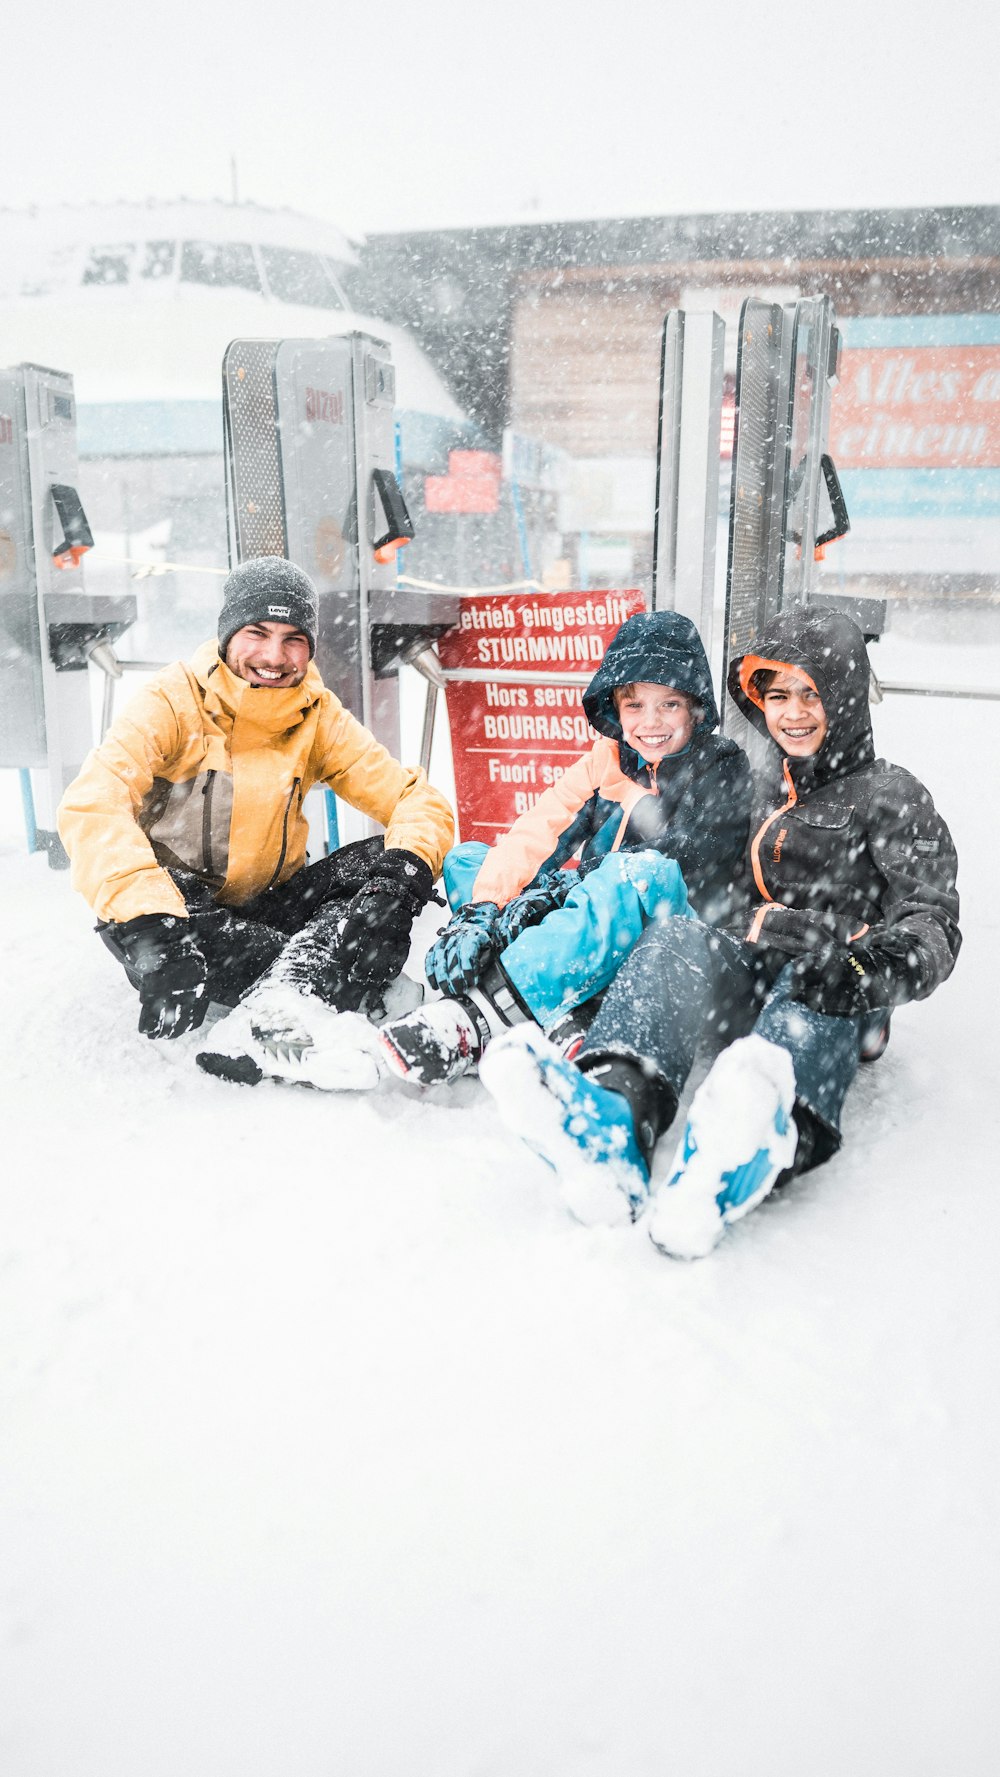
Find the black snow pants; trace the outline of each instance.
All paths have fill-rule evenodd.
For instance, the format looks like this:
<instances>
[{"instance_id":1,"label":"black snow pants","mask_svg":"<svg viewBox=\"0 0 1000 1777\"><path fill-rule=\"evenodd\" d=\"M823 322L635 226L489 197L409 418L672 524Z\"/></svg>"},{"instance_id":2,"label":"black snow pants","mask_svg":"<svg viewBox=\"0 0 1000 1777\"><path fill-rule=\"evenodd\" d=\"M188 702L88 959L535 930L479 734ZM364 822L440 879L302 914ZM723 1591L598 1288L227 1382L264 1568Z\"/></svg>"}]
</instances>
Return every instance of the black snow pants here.
<instances>
[{"instance_id":1,"label":"black snow pants","mask_svg":"<svg viewBox=\"0 0 1000 1777\"><path fill-rule=\"evenodd\" d=\"M168 872L187 903L190 925L208 965L206 996L220 1005L235 1006L248 989L288 953L288 978L322 990L323 966L335 951L337 931L352 899L371 875L372 865L384 850L381 836L343 846L297 872L288 882L270 888L237 907L220 906L210 886L189 872L173 869ZM115 924L102 922L97 929L104 942L121 963L125 960L115 941Z\"/></svg>"}]
</instances>

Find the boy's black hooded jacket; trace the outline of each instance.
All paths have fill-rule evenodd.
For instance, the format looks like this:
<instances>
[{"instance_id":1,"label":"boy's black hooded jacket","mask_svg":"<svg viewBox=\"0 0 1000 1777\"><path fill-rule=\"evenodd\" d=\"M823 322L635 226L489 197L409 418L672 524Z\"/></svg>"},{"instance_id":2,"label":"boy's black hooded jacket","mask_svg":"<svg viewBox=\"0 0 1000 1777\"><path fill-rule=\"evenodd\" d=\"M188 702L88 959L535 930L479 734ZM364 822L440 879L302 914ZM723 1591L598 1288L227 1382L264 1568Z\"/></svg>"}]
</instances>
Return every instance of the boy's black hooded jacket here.
<instances>
[{"instance_id":1,"label":"boy's black hooded jacket","mask_svg":"<svg viewBox=\"0 0 1000 1777\"><path fill-rule=\"evenodd\" d=\"M751 724L768 738L773 758L756 782L746 872L749 913L729 928L750 942L789 956L827 943L863 939L892 978L894 1002L926 997L952 970L962 940L958 928L957 859L951 836L925 787L907 771L876 757L869 712L870 667L863 637L853 622L843 613L806 607L783 614L765 629L752 653L732 661L728 690ZM808 758L786 758L771 738L749 677L759 666L798 668L813 679L829 725L819 752Z\"/></svg>"},{"instance_id":2,"label":"boy's black hooded jacket","mask_svg":"<svg viewBox=\"0 0 1000 1777\"><path fill-rule=\"evenodd\" d=\"M749 762L741 748L713 732L719 720L708 663L700 636L690 620L672 611L633 615L617 632L583 697L585 713L600 736L589 750L554 781L487 854L474 886L473 900L505 905L542 876L553 895L568 892L575 877L556 868L582 848L581 870L596 866L610 851L654 849L678 861L691 901L703 917L714 922L731 913L748 837L752 788ZM669 685L695 699L703 715L686 750L650 767L626 744L612 693L634 681Z\"/></svg>"},{"instance_id":3,"label":"boy's black hooded jacket","mask_svg":"<svg viewBox=\"0 0 1000 1777\"><path fill-rule=\"evenodd\" d=\"M686 617L670 610L629 617L616 634L581 701L592 728L616 742L622 771L636 782L655 789L657 795L643 798L631 814L618 850L654 849L675 858L684 876L690 901L705 920L716 921L728 912L749 830L752 784L747 756L737 744L716 734L719 718L708 660L697 627ZM687 749L650 767L625 741L613 691L636 681L671 686L693 698L703 713ZM599 862L615 841L621 812L617 805L595 794L566 833L551 863L559 863L583 843L581 865L585 869Z\"/></svg>"}]
</instances>

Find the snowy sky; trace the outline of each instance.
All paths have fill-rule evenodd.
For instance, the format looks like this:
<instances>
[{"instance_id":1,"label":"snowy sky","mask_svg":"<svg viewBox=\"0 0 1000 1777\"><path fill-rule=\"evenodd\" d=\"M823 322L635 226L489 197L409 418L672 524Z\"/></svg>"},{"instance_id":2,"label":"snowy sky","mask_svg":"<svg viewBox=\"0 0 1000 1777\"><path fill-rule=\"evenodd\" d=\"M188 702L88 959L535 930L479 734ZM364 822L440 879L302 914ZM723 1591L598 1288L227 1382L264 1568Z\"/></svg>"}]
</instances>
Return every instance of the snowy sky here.
<instances>
[{"instance_id":1,"label":"snowy sky","mask_svg":"<svg viewBox=\"0 0 1000 1777\"><path fill-rule=\"evenodd\" d=\"M586 6L559 0L508 0L489 6L440 0L432 7L392 0L281 1L280 7L187 0L148 10L125 0L93 0L88 9L30 6L23 1L3 37L8 79L0 204L231 195L232 156L236 158L240 197L324 216L355 232L518 219L746 209L995 203L1000 199L1000 147L995 88L1000 32L997 10L971 0L843 0L834 8L759 6L760 27L744 0L637 0Z\"/></svg>"}]
</instances>

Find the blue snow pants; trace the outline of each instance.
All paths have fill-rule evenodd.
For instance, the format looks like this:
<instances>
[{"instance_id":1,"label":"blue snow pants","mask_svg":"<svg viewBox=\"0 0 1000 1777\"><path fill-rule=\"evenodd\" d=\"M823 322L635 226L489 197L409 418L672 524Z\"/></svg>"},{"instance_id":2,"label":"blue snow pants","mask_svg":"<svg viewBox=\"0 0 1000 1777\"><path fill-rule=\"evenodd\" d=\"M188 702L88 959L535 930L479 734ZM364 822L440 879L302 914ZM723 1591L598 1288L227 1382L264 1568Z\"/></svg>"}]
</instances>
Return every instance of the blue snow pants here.
<instances>
[{"instance_id":1,"label":"blue snow pants","mask_svg":"<svg viewBox=\"0 0 1000 1777\"><path fill-rule=\"evenodd\" d=\"M538 925L526 929L498 958L504 973L543 1030L551 1028L563 1014L593 997L609 985L651 922L666 918L682 924L693 920L682 873L676 862L651 849L637 852L613 853L573 885L563 906L549 913ZM455 909L469 900L475 879L488 848L479 842L468 842L451 849L444 862L443 877L450 905Z\"/></svg>"},{"instance_id":2,"label":"blue snow pants","mask_svg":"<svg viewBox=\"0 0 1000 1777\"><path fill-rule=\"evenodd\" d=\"M811 1113L817 1141L809 1164L815 1165L830 1157L841 1145L840 1119L845 1096L859 1065L864 1020L817 1013L788 997L792 965L713 929L696 918L668 918L648 926L611 983L575 1061L582 1066L588 1057L616 1055L653 1064L680 1097L702 1038L720 1047L752 1031L789 1051L793 1063L797 1101Z\"/></svg>"}]
</instances>

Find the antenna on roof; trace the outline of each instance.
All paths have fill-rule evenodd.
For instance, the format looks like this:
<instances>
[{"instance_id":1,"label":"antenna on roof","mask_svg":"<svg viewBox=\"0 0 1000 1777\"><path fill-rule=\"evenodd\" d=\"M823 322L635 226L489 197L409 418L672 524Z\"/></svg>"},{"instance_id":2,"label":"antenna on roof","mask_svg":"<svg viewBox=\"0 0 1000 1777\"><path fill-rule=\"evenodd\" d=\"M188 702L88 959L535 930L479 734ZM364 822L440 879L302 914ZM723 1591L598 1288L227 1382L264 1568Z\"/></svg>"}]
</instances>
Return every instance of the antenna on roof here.
<instances>
[{"instance_id":1,"label":"antenna on roof","mask_svg":"<svg viewBox=\"0 0 1000 1777\"><path fill-rule=\"evenodd\" d=\"M237 162L235 155L230 155L230 162L231 186L231 200L234 205L239 203L238 175Z\"/></svg>"}]
</instances>

